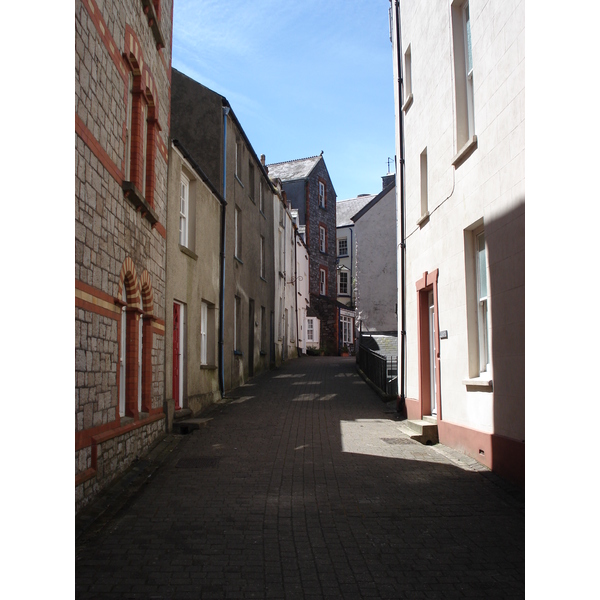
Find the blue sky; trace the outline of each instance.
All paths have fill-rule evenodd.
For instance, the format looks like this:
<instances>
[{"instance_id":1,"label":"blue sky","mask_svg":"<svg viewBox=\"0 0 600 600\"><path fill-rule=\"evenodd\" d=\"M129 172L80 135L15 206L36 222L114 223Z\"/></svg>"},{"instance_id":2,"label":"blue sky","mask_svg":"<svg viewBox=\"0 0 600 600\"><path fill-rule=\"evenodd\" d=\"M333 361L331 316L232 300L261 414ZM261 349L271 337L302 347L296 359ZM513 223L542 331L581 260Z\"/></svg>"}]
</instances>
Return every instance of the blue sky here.
<instances>
[{"instance_id":1,"label":"blue sky","mask_svg":"<svg viewBox=\"0 0 600 600\"><path fill-rule=\"evenodd\" d=\"M229 100L257 155L266 154L267 164L316 155L322 151L339 200L354 197L362 193L378 193L381 189L381 177L387 173L388 158L392 159L390 170L394 171L394 126L392 46L389 39L388 0L304 0L297 2L278 0L255 0L251 2L236 0L175 0L174 9L173 42L173 67L224 96Z\"/></svg>"}]
</instances>

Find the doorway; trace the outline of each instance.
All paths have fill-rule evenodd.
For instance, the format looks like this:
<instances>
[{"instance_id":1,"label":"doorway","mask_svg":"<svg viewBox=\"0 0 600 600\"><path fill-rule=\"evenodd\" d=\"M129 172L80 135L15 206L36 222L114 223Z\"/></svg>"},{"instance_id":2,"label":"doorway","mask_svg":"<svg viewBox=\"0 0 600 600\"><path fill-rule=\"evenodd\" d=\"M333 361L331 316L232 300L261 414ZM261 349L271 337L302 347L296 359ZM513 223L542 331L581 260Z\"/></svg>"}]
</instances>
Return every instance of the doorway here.
<instances>
[{"instance_id":1,"label":"doorway","mask_svg":"<svg viewBox=\"0 0 600 600\"><path fill-rule=\"evenodd\" d=\"M254 373L254 357L255 335L255 315L254 300L250 298L249 303L249 334L248 338L249 340L248 363L249 377L253 377Z\"/></svg>"}]
</instances>

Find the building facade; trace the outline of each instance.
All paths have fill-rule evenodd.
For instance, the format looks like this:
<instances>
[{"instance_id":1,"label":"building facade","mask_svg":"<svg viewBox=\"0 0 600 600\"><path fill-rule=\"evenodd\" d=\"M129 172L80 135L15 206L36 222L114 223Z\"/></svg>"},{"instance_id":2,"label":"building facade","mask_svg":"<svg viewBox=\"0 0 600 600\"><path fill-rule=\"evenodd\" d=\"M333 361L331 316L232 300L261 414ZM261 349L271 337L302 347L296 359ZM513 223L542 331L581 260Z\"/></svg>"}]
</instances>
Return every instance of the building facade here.
<instances>
[{"instance_id":1,"label":"building facade","mask_svg":"<svg viewBox=\"0 0 600 600\"><path fill-rule=\"evenodd\" d=\"M214 187L186 149L177 139L172 139L169 158L168 199L169 204L167 233L166 304L168 312L166 321L165 376L169 427L176 410L195 415L221 398L218 374L218 337L220 313L220 276L221 224L224 208L222 196Z\"/></svg>"},{"instance_id":2,"label":"building facade","mask_svg":"<svg viewBox=\"0 0 600 600\"><path fill-rule=\"evenodd\" d=\"M304 228L304 239L310 255L309 283L310 297L310 305L320 322L320 345L327 353L336 354L339 350L338 334L339 320L339 313L337 301L336 270L336 194L322 155L312 157L268 165L269 174L272 179L279 179L291 209L296 211L299 229Z\"/></svg>"},{"instance_id":3,"label":"building facade","mask_svg":"<svg viewBox=\"0 0 600 600\"><path fill-rule=\"evenodd\" d=\"M218 366L221 391L225 392L241 385L251 377L275 363L274 346L275 325L274 304L275 293L274 238L274 188L263 165L254 150L227 99L173 68L172 75L172 137L178 140L194 159L214 189L221 194L224 209L221 227L222 253L218 340L219 353Z\"/></svg>"},{"instance_id":4,"label":"building facade","mask_svg":"<svg viewBox=\"0 0 600 600\"><path fill-rule=\"evenodd\" d=\"M356 242L356 308L363 333L397 335L397 291L396 193L394 175L383 177L383 190L374 197L350 218L354 225L354 235Z\"/></svg>"},{"instance_id":5,"label":"building facade","mask_svg":"<svg viewBox=\"0 0 600 600\"><path fill-rule=\"evenodd\" d=\"M84 506L164 434L165 267L171 47L173 2L169 0L102 2L77 0L75 4L75 151L76 163L75 212L75 357L76 393L75 406L76 511Z\"/></svg>"},{"instance_id":6,"label":"building facade","mask_svg":"<svg viewBox=\"0 0 600 600\"><path fill-rule=\"evenodd\" d=\"M406 272L398 287L404 286L406 346L405 408L409 419L436 416L440 443L457 448L513 480L524 482L525 428L525 260L525 176L524 169L525 123L524 103L525 79L524 1L494 2L433 0L426 3L393 1L391 9L392 17L396 120L396 150L405 167L398 184L398 245L406 244L405 255L399 250L398 273ZM399 332L403 325L400 308L403 298L399 293Z\"/></svg>"}]
</instances>

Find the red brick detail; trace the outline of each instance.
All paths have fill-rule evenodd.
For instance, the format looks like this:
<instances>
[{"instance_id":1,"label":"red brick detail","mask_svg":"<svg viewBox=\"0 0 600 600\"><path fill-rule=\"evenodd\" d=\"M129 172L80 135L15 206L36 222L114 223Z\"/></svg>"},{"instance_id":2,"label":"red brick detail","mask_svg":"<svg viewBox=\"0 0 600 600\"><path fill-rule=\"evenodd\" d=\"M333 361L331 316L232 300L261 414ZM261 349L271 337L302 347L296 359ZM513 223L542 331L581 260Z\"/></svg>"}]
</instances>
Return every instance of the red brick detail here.
<instances>
[{"instance_id":1,"label":"red brick detail","mask_svg":"<svg viewBox=\"0 0 600 600\"><path fill-rule=\"evenodd\" d=\"M159 222L158 222L151 226L154 229L166 240L166 230L164 226Z\"/></svg>"},{"instance_id":2,"label":"red brick detail","mask_svg":"<svg viewBox=\"0 0 600 600\"><path fill-rule=\"evenodd\" d=\"M144 270L140 278L140 283L142 294L142 304L145 316L152 316L154 313L153 289L150 276L147 270Z\"/></svg>"},{"instance_id":3,"label":"red brick detail","mask_svg":"<svg viewBox=\"0 0 600 600\"><path fill-rule=\"evenodd\" d=\"M118 290L118 298L123 299L123 288L125 287L126 290L127 306L130 307L141 309L141 296L138 278L137 278L135 266L131 258L127 257L123 263L120 274Z\"/></svg>"},{"instance_id":4,"label":"red brick detail","mask_svg":"<svg viewBox=\"0 0 600 600\"><path fill-rule=\"evenodd\" d=\"M96 474L96 468L90 468L85 471L76 475L75 480L75 485L76 487L93 478Z\"/></svg>"},{"instance_id":5,"label":"red brick detail","mask_svg":"<svg viewBox=\"0 0 600 600\"><path fill-rule=\"evenodd\" d=\"M112 160L100 144L94 137L92 133L83 122L83 121L76 113L75 118L75 132L90 149L94 155L120 186L122 185L123 179L123 173Z\"/></svg>"}]
</instances>

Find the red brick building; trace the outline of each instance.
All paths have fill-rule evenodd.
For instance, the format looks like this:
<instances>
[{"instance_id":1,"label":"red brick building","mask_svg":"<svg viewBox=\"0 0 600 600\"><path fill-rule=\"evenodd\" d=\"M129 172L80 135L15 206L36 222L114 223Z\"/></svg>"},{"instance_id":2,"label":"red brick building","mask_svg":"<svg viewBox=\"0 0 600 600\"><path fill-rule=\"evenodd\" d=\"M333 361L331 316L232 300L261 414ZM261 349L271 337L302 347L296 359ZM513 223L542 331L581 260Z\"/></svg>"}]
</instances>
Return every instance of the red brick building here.
<instances>
[{"instance_id":1,"label":"red brick building","mask_svg":"<svg viewBox=\"0 0 600 600\"><path fill-rule=\"evenodd\" d=\"M151 447L164 433L164 364L166 215L173 0L77 0L75 4L76 160L75 213L75 297L76 341L75 354L76 384L75 415L76 511L89 502L97 493Z\"/></svg>"}]
</instances>

